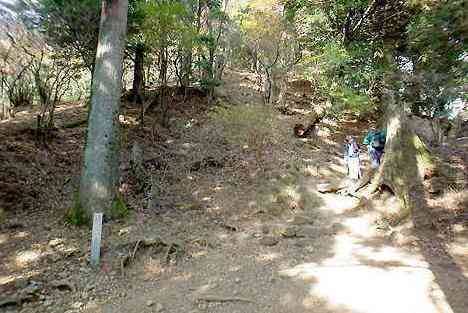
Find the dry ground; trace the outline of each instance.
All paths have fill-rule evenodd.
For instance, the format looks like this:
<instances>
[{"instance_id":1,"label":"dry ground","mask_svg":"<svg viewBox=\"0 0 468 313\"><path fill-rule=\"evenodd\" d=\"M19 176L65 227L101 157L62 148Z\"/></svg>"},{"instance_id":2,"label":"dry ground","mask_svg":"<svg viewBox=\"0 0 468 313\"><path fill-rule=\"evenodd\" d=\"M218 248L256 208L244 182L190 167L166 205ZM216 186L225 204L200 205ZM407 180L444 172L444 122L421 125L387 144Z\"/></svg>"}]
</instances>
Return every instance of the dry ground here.
<instances>
[{"instance_id":1,"label":"dry ground","mask_svg":"<svg viewBox=\"0 0 468 313\"><path fill-rule=\"evenodd\" d=\"M392 227L387 214L398 208L398 202L387 192L372 196L362 192L361 199L317 191L324 183L333 183L344 178L344 169L341 159L341 144L345 133L363 137L367 125L349 116L339 123L327 121L314 141L298 141L291 136L291 126L305 117L276 115L278 127L286 141L265 148L259 160L255 151L227 143L217 129L212 127L206 113L210 108L202 98L185 104L175 101L170 130L152 126L153 115L149 114L145 128L135 125L136 110L129 107L124 110L123 126L122 191L131 210L128 219L104 224L102 265L98 270L88 265L90 233L88 229L67 225L63 216L70 206L77 179L85 126L57 131L48 147L35 144L33 135L24 128L31 122L31 114L24 113L19 120L0 123L1 147L0 202L6 213L0 229L0 312L126 312L131 313L160 312L297 313L301 312L330 313L465 313L468 306L468 235L466 212L467 196L463 189L448 190L446 184L439 184L436 189L429 181L427 194L432 226L420 231L413 231L410 222ZM261 98L253 84L255 80L250 74L230 72L226 80L227 84L219 93L221 103L258 104ZM146 168L156 181L158 200L157 206L147 207L148 192L131 173L128 164L131 148L136 142L143 147ZM59 108L59 124L85 116L85 108L74 103ZM466 171L466 159L460 157L453 170ZM456 146L457 154L445 153L449 157L463 156L464 146ZM128 254L135 256L124 267L120 261Z\"/></svg>"}]
</instances>

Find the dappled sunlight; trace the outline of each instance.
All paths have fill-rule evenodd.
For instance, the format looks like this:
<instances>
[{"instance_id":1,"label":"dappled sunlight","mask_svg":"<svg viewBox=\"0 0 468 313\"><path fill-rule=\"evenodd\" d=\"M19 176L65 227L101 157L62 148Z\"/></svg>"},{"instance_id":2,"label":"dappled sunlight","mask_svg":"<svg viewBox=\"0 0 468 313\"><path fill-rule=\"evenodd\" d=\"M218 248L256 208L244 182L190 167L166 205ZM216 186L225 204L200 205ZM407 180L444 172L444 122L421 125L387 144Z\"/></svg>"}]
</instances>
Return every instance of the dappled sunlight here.
<instances>
[{"instance_id":1,"label":"dappled sunlight","mask_svg":"<svg viewBox=\"0 0 468 313\"><path fill-rule=\"evenodd\" d=\"M224 240L230 238L230 235L225 233L217 233L216 236L218 239Z\"/></svg>"},{"instance_id":2,"label":"dappled sunlight","mask_svg":"<svg viewBox=\"0 0 468 313\"><path fill-rule=\"evenodd\" d=\"M175 275L171 279L171 280L178 281L187 281L191 279L192 277L192 273L186 272Z\"/></svg>"},{"instance_id":3,"label":"dappled sunlight","mask_svg":"<svg viewBox=\"0 0 468 313\"><path fill-rule=\"evenodd\" d=\"M8 275L4 276L0 276L0 286L10 284L10 283L15 281L16 277L13 275Z\"/></svg>"},{"instance_id":4,"label":"dappled sunlight","mask_svg":"<svg viewBox=\"0 0 468 313\"><path fill-rule=\"evenodd\" d=\"M462 275L466 278L468 278L468 262L467 258L468 254L468 236L465 235L464 237L460 237L456 238L453 242L448 245L448 252L453 256L454 260L460 268L461 272Z\"/></svg>"},{"instance_id":5,"label":"dappled sunlight","mask_svg":"<svg viewBox=\"0 0 468 313\"><path fill-rule=\"evenodd\" d=\"M139 122L137 118L132 116L122 115L123 114L119 115L119 120L120 124L126 126L126 127L135 126L135 127L139 125Z\"/></svg>"},{"instance_id":6,"label":"dappled sunlight","mask_svg":"<svg viewBox=\"0 0 468 313\"><path fill-rule=\"evenodd\" d=\"M360 217L353 218L349 218L342 223L346 228L353 232L353 233L362 237L369 238L375 235L376 233L375 229L371 227L369 227L369 219L364 216L358 216Z\"/></svg>"},{"instance_id":7,"label":"dappled sunlight","mask_svg":"<svg viewBox=\"0 0 468 313\"><path fill-rule=\"evenodd\" d=\"M24 239L30 236L30 233L28 232L21 231L17 233L14 237L16 239ZM0 242L1 244L1 240L0 238Z\"/></svg>"},{"instance_id":8,"label":"dappled sunlight","mask_svg":"<svg viewBox=\"0 0 468 313\"><path fill-rule=\"evenodd\" d=\"M42 255L40 251L32 250L27 250L25 251L21 251L16 254L15 260L15 264L20 268L24 267L38 260Z\"/></svg>"},{"instance_id":9,"label":"dappled sunlight","mask_svg":"<svg viewBox=\"0 0 468 313\"><path fill-rule=\"evenodd\" d=\"M268 252L270 253L264 253L256 256L255 259L257 262L262 263L268 263L278 259L282 256L280 253L272 252Z\"/></svg>"},{"instance_id":10,"label":"dappled sunlight","mask_svg":"<svg viewBox=\"0 0 468 313\"><path fill-rule=\"evenodd\" d=\"M0 234L0 244L3 244L7 242L9 238L9 235L7 234Z\"/></svg>"},{"instance_id":11,"label":"dappled sunlight","mask_svg":"<svg viewBox=\"0 0 468 313\"><path fill-rule=\"evenodd\" d=\"M143 273L145 279L154 279L159 277L165 270L161 263L159 259L155 259L150 257L144 263L143 269L144 273L144 275Z\"/></svg>"},{"instance_id":12,"label":"dappled sunlight","mask_svg":"<svg viewBox=\"0 0 468 313\"><path fill-rule=\"evenodd\" d=\"M213 207L209 207L205 210L209 213L217 213L222 211L223 209L219 206L215 206Z\"/></svg>"},{"instance_id":13,"label":"dappled sunlight","mask_svg":"<svg viewBox=\"0 0 468 313\"><path fill-rule=\"evenodd\" d=\"M323 203L318 209L322 211L327 211L331 213L337 214L341 214L356 207L359 203L359 199L345 196L341 196L332 194L322 194L318 193L317 195L322 199Z\"/></svg>"},{"instance_id":14,"label":"dappled sunlight","mask_svg":"<svg viewBox=\"0 0 468 313\"><path fill-rule=\"evenodd\" d=\"M304 305L313 310L314 299L318 298L326 300L330 308L337 308L342 306L350 309L354 312L371 313L423 312L430 313L452 312L450 308L445 302L443 294L435 284L433 274L428 269L414 269L396 266L383 269L377 267L361 265L330 265L304 264L281 272L282 275L291 277L306 281L313 281L310 287L308 298L304 299Z\"/></svg>"},{"instance_id":15,"label":"dappled sunlight","mask_svg":"<svg viewBox=\"0 0 468 313\"><path fill-rule=\"evenodd\" d=\"M229 269L230 272L237 272L243 268L239 265L235 265L237 266L231 266Z\"/></svg>"}]
</instances>

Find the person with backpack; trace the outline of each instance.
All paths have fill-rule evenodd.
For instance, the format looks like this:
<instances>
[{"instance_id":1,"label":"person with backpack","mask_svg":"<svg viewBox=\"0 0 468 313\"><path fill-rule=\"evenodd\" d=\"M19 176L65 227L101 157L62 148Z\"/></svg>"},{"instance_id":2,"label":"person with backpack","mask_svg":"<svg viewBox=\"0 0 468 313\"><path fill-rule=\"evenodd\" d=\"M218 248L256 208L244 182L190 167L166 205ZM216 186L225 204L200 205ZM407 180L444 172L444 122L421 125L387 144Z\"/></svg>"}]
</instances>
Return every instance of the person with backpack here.
<instances>
[{"instance_id":1,"label":"person with backpack","mask_svg":"<svg viewBox=\"0 0 468 313\"><path fill-rule=\"evenodd\" d=\"M381 158L383 154L386 140L386 130L378 131L376 128L372 127L369 131L364 139L363 144L367 146L372 168L378 168L381 162Z\"/></svg>"},{"instance_id":2,"label":"person with backpack","mask_svg":"<svg viewBox=\"0 0 468 313\"><path fill-rule=\"evenodd\" d=\"M361 178L360 158L359 153L360 155L360 150L358 145L353 137L347 136L345 140L344 155L344 160L347 167L347 173L348 177L354 180L357 180Z\"/></svg>"}]
</instances>

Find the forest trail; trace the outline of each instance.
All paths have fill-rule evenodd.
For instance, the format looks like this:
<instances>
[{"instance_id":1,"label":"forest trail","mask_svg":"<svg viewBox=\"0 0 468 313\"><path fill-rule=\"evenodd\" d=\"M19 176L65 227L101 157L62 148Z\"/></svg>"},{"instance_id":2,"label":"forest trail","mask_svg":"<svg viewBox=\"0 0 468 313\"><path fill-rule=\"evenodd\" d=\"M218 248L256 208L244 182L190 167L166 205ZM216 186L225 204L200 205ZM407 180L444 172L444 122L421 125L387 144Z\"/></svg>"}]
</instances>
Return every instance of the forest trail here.
<instances>
[{"instance_id":1,"label":"forest trail","mask_svg":"<svg viewBox=\"0 0 468 313\"><path fill-rule=\"evenodd\" d=\"M379 213L394 201L390 195L385 193L371 201L335 194L318 192L319 185L343 178L343 165L340 159L340 143L320 142L320 149L312 152L305 146L305 155L310 155L310 162L317 166L318 175L296 177L295 184L301 197L309 199L304 209L286 217L262 218L262 212L247 212L246 218L234 219L235 227L218 228L214 231L205 230L206 249L166 272L161 272L158 263L145 263L145 279L140 275L128 279L130 288L105 305L90 306L85 312L118 313L168 312L287 313L311 312L323 313L465 313L468 306L468 260L466 236L458 236L451 254L437 252L438 245L429 238L421 238L377 224ZM230 77L224 95L234 94L239 102L259 99L255 90L242 90L236 78ZM363 129L356 128L346 130L362 136ZM150 276L151 271L157 272L157 279ZM280 169L286 176L288 169ZM218 216L225 221L230 217Z\"/></svg>"},{"instance_id":2,"label":"forest trail","mask_svg":"<svg viewBox=\"0 0 468 313\"><path fill-rule=\"evenodd\" d=\"M441 220L433 219L437 227L447 224L448 228L437 228L438 232L412 232L408 224L394 227L385 218L398 204L389 191L370 196L365 189L360 193L361 199L334 193L319 193L319 189L341 182L346 173L342 158L342 143L345 135L350 134L362 139L368 124L346 114L340 121L324 120L315 139L297 139L292 136L292 128L297 123L307 124L308 118L299 110L293 115L283 115L260 104L262 100L254 74L228 71L225 85L217 91L217 104L241 113L257 114L266 108L274 118L276 130L267 125L267 131L284 138L280 143L264 148L263 159L257 161L255 151L227 142L210 116L211 107L202 96L185 103L176 101L172 113L171 130L150 124L158 115L149 111L144 129L134 122L139 110L129 104L123 107L122 120L123 127L122 178L125 197L131 210L128 218L104 224L101 268L93 269L89 264L90 231L85 227L70 227L63 219L73 199L73 186L77 181L86 125L58 129L48 147L38 146L31 128L35 120L34 111L19 113L19 119L2 123L0 127L2 138L6 143L2 148L3 178L17 188L8 190L11 207L7 208L6 223L0 226L0 312L97 313L205 312L250 313L465 313L468 306L468 236L466 222L443 208L452 209L466 205L466 192L460 191L458 201L449 198L429 199L429 206L442 210ZM156 177L159 186L158 205L150 209L146 196L127 169L135 141L143 147L146 170ZM59 125L82 120L87 110L79 103L69 103L59 107ZM146 238L159 239L170 246L148 248L137 244ZM296 104L308 107L314 102L300 92ZM131 252L135 257L123 268L121 260ZM26 296L21 306L10 299ZM368 166L367 156L363 153L364 167ZM446 206L436 204L446 200Z\"/></svg>"},{"instance_id":3,"label":"forest trail","mask_svg":"<svg viewBox=\"0 0 468 313\"><path fill-rule=\"evenodd\" d=\"M357 201L333 195L321 195L315 192L316 181L307 178L304 182L309 191L324 202L321 206L310 211L306 217L312 221L312 225L297 227L293 221L274 226L295 227L298 231L297 237L282 239L275 246L265 246L255 233L243 232L222 240L222 247L191 263L178 267L175 271L154 281L140 283L134 282L134 287L117 303L104 306L99 312L111 313L122 312L269 312L362 313L403 313L407 312L442 313L462 313L466 308L466 276L462 277L448 264L440 264L446 279L452 282L450 290L442 290L430 265L418 251L416 240L405 247L397 247L386 238L376 232L371 214L364 212L353 212ZM218 297L227 301L208 303L199 300L205 297ZM236 298L250 299L252 303L235 301ZM455 300L460 302L449 302L448 299ZM275 229L270 225L265 228Z\"/></svg>"},{"instance_id":4,"label":"forest trail","mask_svg":"<svg viewBox=\"0 0 468 313\"><path fill-rule=\"evenodd\" d=\"M466 1L338 1L169 1L125 0L49 1L0 0L0 313L454 313L468 313L468 54ZM344 142L351 134L362 150L363 185L352 189L343 158ZM379 171L371 171L363 138L374 127L386 132L383 162ZM89 223L97 212L104 213L99 249L99 262L91 262L91 246L96 247ZM369 137L371 147L383 143Z\"/></svg>"}]
</instances>

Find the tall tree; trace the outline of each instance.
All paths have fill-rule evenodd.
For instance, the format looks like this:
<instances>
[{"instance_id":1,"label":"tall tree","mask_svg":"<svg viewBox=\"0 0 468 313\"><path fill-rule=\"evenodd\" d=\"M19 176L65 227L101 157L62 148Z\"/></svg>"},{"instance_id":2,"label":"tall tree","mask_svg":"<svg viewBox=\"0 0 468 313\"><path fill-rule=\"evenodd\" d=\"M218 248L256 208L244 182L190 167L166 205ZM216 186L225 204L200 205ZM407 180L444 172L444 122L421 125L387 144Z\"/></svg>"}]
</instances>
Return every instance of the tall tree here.
<instances>
[{"instance_id":1,"label":"tall tree","mask_svg":"<svg viewBox=\"0 0 468 313\"><path fill-rule=\"evenodd\" d=\"M111 218L121 214L122 204L118 194L119 169L119 112L121 91L122 63L126 32L128 5L128 0L103 0L99 36L92 87L92 93L87 134L87 140L84 152L84 159L81 178L78 210L86 220L95 212L104 212L105 216Z\"/></svg>"}]
</instances>

